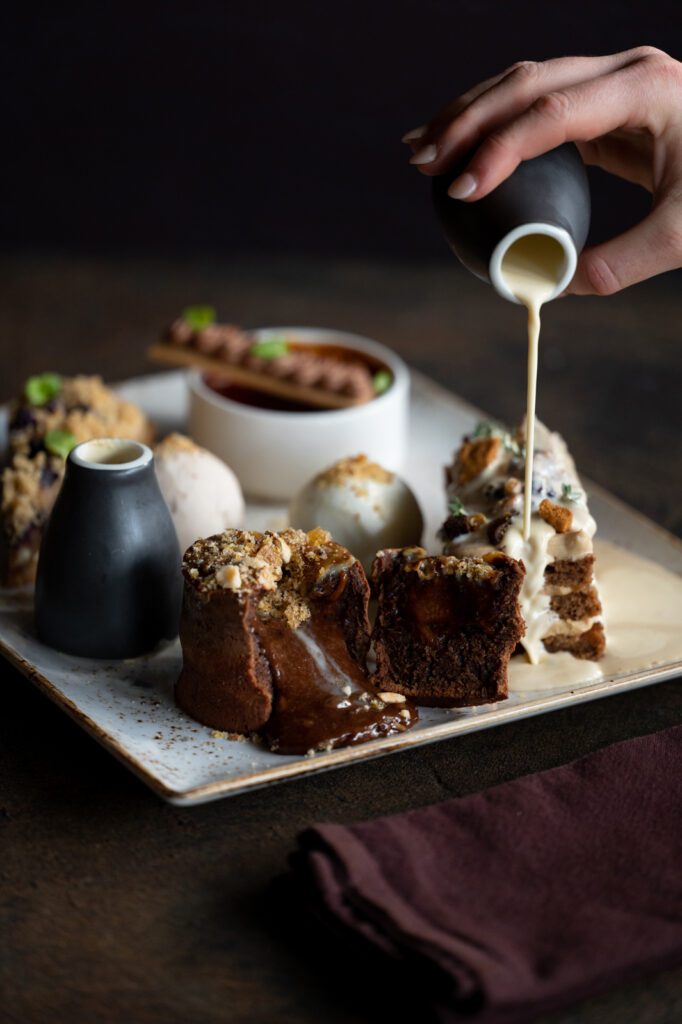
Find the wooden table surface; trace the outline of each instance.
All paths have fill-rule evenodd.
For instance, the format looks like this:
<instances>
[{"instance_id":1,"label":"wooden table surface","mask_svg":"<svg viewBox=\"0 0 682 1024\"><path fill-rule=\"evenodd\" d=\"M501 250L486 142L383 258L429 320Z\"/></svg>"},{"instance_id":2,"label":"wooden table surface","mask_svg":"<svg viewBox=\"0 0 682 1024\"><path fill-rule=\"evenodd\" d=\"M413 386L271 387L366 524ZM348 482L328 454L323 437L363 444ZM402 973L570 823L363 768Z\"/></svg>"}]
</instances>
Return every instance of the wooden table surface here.
<instances>
[{"instance_id":1,"label":"wooden table surface","mask_svg":"<svg viewBox=\"0 0 682 1024\"><path fill-rule=\"evenodd\" d=\"M4 661L0 665L4 707L0 721L3 755L0 800L3 956L0 1020L30 1024L52 1021L271 1024L348 1024L400 1018L398 1010L365 993L378 979L293 903L281 883L298 831L315 821L354 821L440 801L571 760L608 743L682 722L682 687L675 681L196 808L180 809L163 804ZM27 256L2 260L3 303L0 312L0 398L10 398L29 374L45 370L99 372L110 381L149 371L143 348L186 303L211 302L224 318L246 325L311 325L350 329L392 345L415 366L501 419L517 420L524 407L523 314L451 263L414 266L291 260L178 261ZM547 308L541 350L539 415L567 437L582 471L669 529L682 535L682 296L679 276L671 275L607 299L566 299ZM545 1019L545 1024L660 1024L682 1020L682 969L641 980Z\"/></svg>"}]
</instances>

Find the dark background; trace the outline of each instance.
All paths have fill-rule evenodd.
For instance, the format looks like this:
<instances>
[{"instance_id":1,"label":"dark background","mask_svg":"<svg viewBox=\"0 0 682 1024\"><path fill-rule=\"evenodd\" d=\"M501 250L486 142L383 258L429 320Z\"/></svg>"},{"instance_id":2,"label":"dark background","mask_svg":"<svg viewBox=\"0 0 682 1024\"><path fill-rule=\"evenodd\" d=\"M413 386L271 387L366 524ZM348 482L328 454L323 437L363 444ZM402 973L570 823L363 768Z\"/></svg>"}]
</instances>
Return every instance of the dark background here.
<instances>
[{"instance_id":1,"label":"dark background","mask_svg":"<svg viewBox=\"0 0 682 1024\"><path fill-rule=\"evenodd\" d=\"M409 164L400 136L470 85L520 59L542 59L572 53L608 53L647 42L682 57L682 17L677 3L562 3L423 0L274 3L120 1L115 3L15 5L4 33L5 120L3 165L7 179L1 234L6 248L124 252L171 255L288 253L398 259L450 258L429 210L428 184ZM600 237L644 215L648 200L640 189L596 182L594 236Z\"/></svg>"}]
</instances>

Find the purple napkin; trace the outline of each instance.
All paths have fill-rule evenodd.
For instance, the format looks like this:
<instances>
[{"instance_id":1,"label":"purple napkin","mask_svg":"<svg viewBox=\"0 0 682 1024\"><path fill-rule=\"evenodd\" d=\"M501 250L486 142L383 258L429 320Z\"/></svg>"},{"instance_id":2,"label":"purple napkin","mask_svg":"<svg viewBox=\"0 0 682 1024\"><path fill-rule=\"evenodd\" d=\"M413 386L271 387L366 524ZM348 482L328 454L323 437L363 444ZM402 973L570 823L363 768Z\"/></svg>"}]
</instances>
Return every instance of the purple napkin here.
<instances>
[{"instance_id":1,"label":"purple napkin","mask_svg":"<svg viewBox=\"0 0 682 1024\"><path fill-rule=\"evenodd\" d=\"M303 833L295 862L318 904L349 930L403 964L443 1022L471 1019L486 1024L511 1024L633 979L642 973L682 962L682 726L608 747L571 764L441 804L353 826L322 825Z\"/></svg>"}]
</instances>

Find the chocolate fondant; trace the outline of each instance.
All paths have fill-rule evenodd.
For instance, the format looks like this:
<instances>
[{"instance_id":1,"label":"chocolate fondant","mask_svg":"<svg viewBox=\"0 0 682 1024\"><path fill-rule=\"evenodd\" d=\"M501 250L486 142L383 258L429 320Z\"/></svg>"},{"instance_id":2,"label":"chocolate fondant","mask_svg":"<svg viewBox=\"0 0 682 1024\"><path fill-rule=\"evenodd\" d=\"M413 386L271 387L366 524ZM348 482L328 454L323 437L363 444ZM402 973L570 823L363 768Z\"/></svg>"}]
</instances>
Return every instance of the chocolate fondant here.
<instances>
[{"instance_id":1,"label":"chocolate fondant","mask_svg":"<svg viewBox=\"0 0 682 1024\"><path fill-rule=\"evenodd\" d=\"M279 534L232 530L195 543L184 555L185 596L180 631L184 665L176 687L176 702L191 716L212 728L239 733L262 732L271 748L281 753L302 753L358 743L405 730L416 721L416 711L400 693L375 693L365 667L371 636L367 614L369 586L361 564L323 530L286 530Z\"/></svg>"}]
</instances>

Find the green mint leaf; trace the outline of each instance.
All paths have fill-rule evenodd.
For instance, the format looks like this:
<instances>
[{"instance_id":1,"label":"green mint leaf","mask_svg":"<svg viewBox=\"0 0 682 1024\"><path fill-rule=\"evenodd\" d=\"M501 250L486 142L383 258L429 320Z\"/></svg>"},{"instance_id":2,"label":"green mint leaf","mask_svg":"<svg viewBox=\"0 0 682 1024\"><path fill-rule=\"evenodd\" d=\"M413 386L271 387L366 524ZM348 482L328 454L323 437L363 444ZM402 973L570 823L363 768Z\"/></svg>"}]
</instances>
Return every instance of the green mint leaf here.
<instances>
[{"instance_id":1,"label":"green mint leaf","mask_svg":"<svg viewBox=\"0 0 682 1024\"><path fill-rule=\"evenodd\" d=\"M52 429L47 432L44 439L45 447L49 453L60 457L66 459L69 453L77 443L76 437L68 431L60 429Z\"/></svg>"},{"instance_id":2,"label":"green mint leaf","mask_svg":"<svg viewBox=\"0 0 682 1024\"><path fill-rule=\"evenodd\" d=\"M518 457L522 455L523 451L522 447L503 426L492 421L481 421L476 426L470 437L475 440L484 438L499 437L505 449L512 454Z\"/></svg>"},{"instance_id":3,"label":"green mint leaf","mask_svg":"<svg viewBox=\"0 0 682 1024\"><path fill-rule=\"evenodd\" d=\"M570 502L576 502L581 499L583 495L581 491L573 487L573 485L569 483L564 483L562 486L562 500Z\"/></svg>"},{"instance_id":4,"label":"green mint leaf","mask_svg":"<svg viewBox=\"0 0 682 1024\"><path fill-rule=\"evenodd\" d=\"M57 395L60 391L62 387L62 379L57 373L48 372L30 377L26 382L24 388L24 393L25 397L30 404L36 406L41 406L45 404Z\"/></svg>"},{"instance_id":5,"label":"green mint leaf","mask_svg":"<svg viewBox=\"0 0 682 1024\"><path fill-rule=\"evenodd\" d=\"M282 338L270 338L270 339L254 343L249 350L250 355L267 360L273 360L279 358L288 354L289 348L287 341Z\"/></svg>"},{"instance_id":6,"label":"green mint leaf","mask_svg":"<svg viewBox=\"0 0 682 1024\"><path fill-rule=\"evenodd\" d=\"M507 433L502 434L502 440L504 448L512 454L519 457L523 454L524 448Z\"/></svg>"},{"instance_id":7,"label":"green mint leaf","mask_svg":"<svg viewBox=\"0 0 682 1024\"><path fill-rule=\"evenodd\" d=\"M455 498L449 501L448 506L449 510L452 515L467 515L466 509L463 504L459 498Z\"/></svg>"},{"instance_id":8,"label":"green mint leaf","mask_svg":"<svg viewBox=\"0 0 682 1024\"><path fill-rule=\"evenodd\" d=\"M213 307L206 305L189 306L183 310L182 319L195 331L199 331L215 323L216 319L216 311Z\"/></svg>"},{"instance_id":9,"label":"green mint leaf","mask_svg":"<svg viewBox=\"0 0 682 1024\"><path fill-rule=\"evenodd\" d=\"M381 395L389 389L393 382L392 374L387 369L383 369L376 372L373 377L373 387L376 395Z\"/></svg>"}]
</instances>

